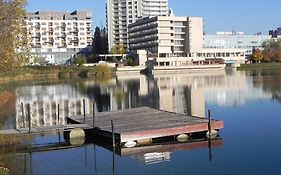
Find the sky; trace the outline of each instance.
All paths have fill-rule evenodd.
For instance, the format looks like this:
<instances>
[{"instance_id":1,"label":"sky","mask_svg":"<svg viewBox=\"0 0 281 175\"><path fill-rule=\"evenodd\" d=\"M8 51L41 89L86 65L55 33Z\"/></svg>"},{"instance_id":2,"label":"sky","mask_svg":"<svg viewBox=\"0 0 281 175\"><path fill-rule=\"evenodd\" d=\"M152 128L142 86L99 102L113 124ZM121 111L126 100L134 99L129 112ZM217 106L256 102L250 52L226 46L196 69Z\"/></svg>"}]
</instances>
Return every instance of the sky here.
<instances>
[{"instance_id":1,"label":"sky","mask_svg":"<svg viewBox=\"0 0 281 175\"><path fill-rule=\"evenodd\" d=\"M169 0L169 7L172 8L176 16L200 16L204 18L204 28L207 34L215 34L216 32L227 31L232 31L243 32L246 34L254 34L260 32L263 34L268 34L269 29L275 29L280 26L281 27L281 0ZM39 10L44 11L71 11L84 9L91 10L93 14L93 21L94 26L106 26L105 4L105 0L27 0L28 2L27 11L34 12Z\"/></svg>"}]
</instances>

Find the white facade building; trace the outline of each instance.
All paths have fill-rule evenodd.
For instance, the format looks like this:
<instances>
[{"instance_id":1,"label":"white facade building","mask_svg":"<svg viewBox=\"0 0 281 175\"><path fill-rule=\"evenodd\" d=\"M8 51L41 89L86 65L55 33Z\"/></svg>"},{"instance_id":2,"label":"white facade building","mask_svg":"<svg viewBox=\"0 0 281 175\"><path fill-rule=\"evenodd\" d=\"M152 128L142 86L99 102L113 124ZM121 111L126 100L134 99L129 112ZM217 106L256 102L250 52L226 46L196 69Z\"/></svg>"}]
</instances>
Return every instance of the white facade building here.
<instances>
[{"instance_id":1,"label":"white facade building","mask_svg":"<svg viewBox=\"0 0 281 175\"><path fill-rule=\"evenodd\" d=\"M86 55L92 52L92 15L90 11L75 11L71 13L65 12L43 12L39 11L34 13L28 13L25 19L29 40L31 47L31 54L43 58L44 58L47 63L57 64L61 64L65 63L73 58L77 54L84 54Z\"/></svg>"},{"instance_id":2,"label":"white facade building","mask_svg":"<svg viewBox=\"0 0 281 175\"><path fill-rule=\"evenodd\" d=\"M262 47L263 42L267 41L267 40L271 39L271 35L246 35L242 32L217 32L217 34L215 35L205 35L204 38L204 48L209 49L246 49L246 55L251 55L253 50L257 48L261 49Z\"/></svg>"},{"instance_id":3,"label":"white facade building","mask_svg":"<svg viewBox=\"0 0 281 175\"><path fill-rule=\"evenodd\" d=\"M114 45L124 44L124 48L128 48L128 42L127 29L128 25L135 22L139 18L151 16L165 16L169 14L168 7L168 0L107 0L107 7L106 7L108 35L108 40L109 50L111 50Z\"/></svg>"},{"instance_id":4,"label":"white facade building","mask_svg":"<svg viewBox=\"0 0 281 175\"><path fill-rule=\"evenodd\" d=\"M186 17L164 16L160 16L156 17L146 18L140 19L134 23L129 25L128 29L129 39L129 47L131 51L146 50L153 59L157 66L187 66L191 64L205 64L215 60L223 60L227 63L236 63L240 64L245 62L245 53L246 49L240 48L233 48L223 49L225 48L215 49L211 48L205 49L204 46L203 17Z\"/></svg>"}]
</instances>

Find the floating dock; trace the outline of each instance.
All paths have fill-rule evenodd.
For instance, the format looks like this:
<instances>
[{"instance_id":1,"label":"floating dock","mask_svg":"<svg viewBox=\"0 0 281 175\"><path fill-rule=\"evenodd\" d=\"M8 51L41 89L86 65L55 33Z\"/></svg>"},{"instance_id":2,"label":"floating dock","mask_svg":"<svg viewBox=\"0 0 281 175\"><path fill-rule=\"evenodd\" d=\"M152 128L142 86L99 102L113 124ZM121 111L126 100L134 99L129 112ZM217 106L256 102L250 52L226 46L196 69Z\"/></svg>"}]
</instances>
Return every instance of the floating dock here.
<instances>
[{"instance_id":1,"label":"floating dock","mask_svg":"<svg viewBox=\"0 0 281 175\"><path fill-rule=\"evenodd\" d=\"M190 116L183 114L179 114L151 108L147 107L138 107L140 108L135 108L118 111L103 112L92 115L88 115L74 116L68 117L69 123L76 124L85 124L94 127L93 132L98 135L104 137L108 138L120 143L125 143L131 141L142 141L151 139L167 137L172 136L177 136L183 134L190 134L194 133L207 132L210 128L208 127L210 126L212 130L217 130L222 129L224 125L223 121L211 119L209 124L209 120L206 118Z\"/></svg>"}]
</instances>

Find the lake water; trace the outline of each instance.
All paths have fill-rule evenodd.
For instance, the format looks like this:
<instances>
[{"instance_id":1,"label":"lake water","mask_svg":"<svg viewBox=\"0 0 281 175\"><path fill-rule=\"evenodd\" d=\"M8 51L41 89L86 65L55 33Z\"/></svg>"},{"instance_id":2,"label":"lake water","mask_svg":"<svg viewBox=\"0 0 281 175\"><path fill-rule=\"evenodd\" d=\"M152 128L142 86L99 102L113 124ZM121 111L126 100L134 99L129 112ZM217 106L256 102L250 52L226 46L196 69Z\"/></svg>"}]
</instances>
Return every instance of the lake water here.
<instances>
[{"instance_id":1,"label":"lake water","mask_svg":"<svg viewBox=\"0 0 281 175\"><path fill-rule=\"evenodd\" d=\"M64 116L76 114L81 114L83 110L82 99L86 99L87 113L92 113L91 104L93 100L97 103L95 110L97 112L117 110L143 106L147 106L168 111L198 116L206 116L207 110L211 110L212 117L224 121L225 126L220 132L220 141L209 150L207 142L199 142L192 147L187 146L184 144L179 147L169 147L152 152L132 155L117 155L103 147L92 143L77 147L52 151L38 151L32 152L24 151L0 156L0 163L4 163L15 174L51 175L56 174L68 175L89 174L105 175L109 174L124 175L163 175L174 174L178 175L191 174L199 175L203 174L230 175L244 174L267 175L281 174L281 70L269 71L218 71L194 72L179 74L154 75L149 77L143 75L119 76L108 81L98 82L91 80L42 81L14 83L9 85L1 85L13 92L13 98L4 106L0 110L2 128L7 129L15 128L19 129L27 127L28 120L22 117L21 102L26 110L26 104L31 104L32 123L33 127L39 127L66 123ZM63 137L58 133L57 135L42 135L33 137L28 141L22 141L33 145L47 145L51 143L63 142ZM58 103L60 107L60 120L56 116Z\"/></svg>"}]
</instances>

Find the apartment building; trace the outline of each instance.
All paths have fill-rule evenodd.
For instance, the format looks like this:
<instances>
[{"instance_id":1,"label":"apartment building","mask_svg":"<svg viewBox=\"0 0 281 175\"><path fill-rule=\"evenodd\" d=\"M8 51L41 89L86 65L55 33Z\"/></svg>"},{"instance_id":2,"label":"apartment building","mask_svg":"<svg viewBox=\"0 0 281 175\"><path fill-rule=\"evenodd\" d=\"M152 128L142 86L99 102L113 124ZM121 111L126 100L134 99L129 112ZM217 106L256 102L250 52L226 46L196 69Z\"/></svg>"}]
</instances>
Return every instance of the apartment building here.
<instances>
[{"instance_id":1,"label":"apartment building","mask_svg":"<svg viewBox=\"0 0 281 175\"><path fill-rule=\"evenodd\" d=\"M167 16L169 12L168 7L168 0L107 0L107 4L106 11L107 17L108 39L109 51L115 45L119 45L120 43L124 44L125 48L128 49L128 25L132 23L136 22L136 20L143 17L154 16Z\"/></svg>"},{"instance_id":2,"label":"apartment building","mask_svg":"<svg viewBox=\"0 0 281 175\"><path fill-rule=\"evenodd\" d=\"M92 13L89 11L75 11L70 13L69 12L39 11L33 13L28 13L25 18L25 22L29 38L31 49L31 55L43 58L45 62L52 64L63 64L67 62L72 60L77 54L82 54L87 55L92 52Z\"/></svg>"},{"instance_id":3,"label":"apartment building","mask_svg":"<svg viewBox=\"0 0 281 175\"><path fill-rule=\"evenodd\" d=\"M159 16L157 17L147 18L141 19L134 23L129 25L128 34L129 32L129 45L131 50L147 50L152 53L157 53L163 57L171 56L180 57L186 57L187 55L191 55L195 53L201 53L203 50L203 18L199 17L185 17L163 16Z\"/></svg>"},{"instance_id":4,"label":"apartment building","mask_svg":"<svg viewBox=\"0 0 281 175\"><path fill-rule=\"evenodd\" d=\"M271 39L271 35L263 35L259 34L253 35L246 35L242 32L217 32L217 34L215 35L205 35L204 38L204 48L209 49L246 49L246 56L251 55L253 51L253 49L257 48L261 49L262 47L263 42L267 41L267 40Z\"/></svg>"},{"instance_id":5,"label":"apartment building","mask_svg":"<svg viewBox=\"0 0 281 175\"><path fill-rule=\"evenodd\" d=\"M227 63L245 63L245 53L246 49L240 48L230 49L232 48L215 48L217 49L209 48L204 48L204 36L203 17L187 17L165 16L159 16L157 17L149 17L140 19L134 23L128 25L129 49L135 52L138 50L145 50L156 60L156 64L162 66L184 66L198 62L202 62L211 59L223 59Z\"/></svg>"}]
</instances>

